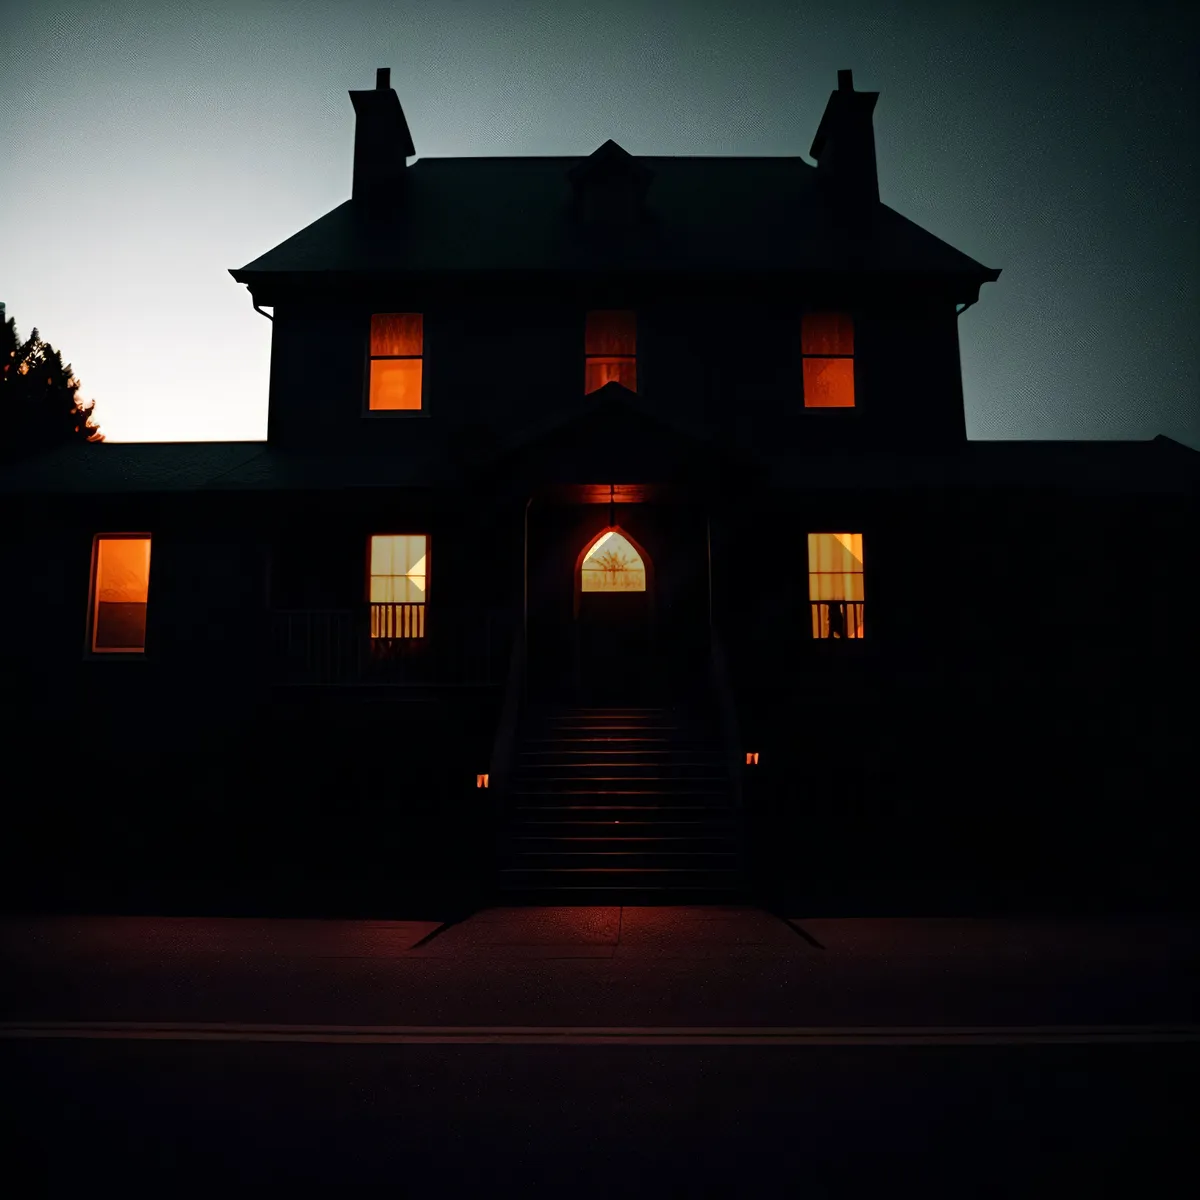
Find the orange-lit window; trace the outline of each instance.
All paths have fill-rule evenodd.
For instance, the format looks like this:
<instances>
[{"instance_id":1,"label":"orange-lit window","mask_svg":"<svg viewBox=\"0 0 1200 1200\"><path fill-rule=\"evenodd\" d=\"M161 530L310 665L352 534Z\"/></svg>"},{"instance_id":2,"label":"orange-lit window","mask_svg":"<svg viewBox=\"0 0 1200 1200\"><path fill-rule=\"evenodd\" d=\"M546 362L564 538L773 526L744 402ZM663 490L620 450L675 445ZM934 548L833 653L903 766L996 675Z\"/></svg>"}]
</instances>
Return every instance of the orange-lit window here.
<instances>
[{"instance_id":1,"label":"orange-lit window","mask_svg":"<svg viewBox=\"0 0 1200 1200\"><path fill-rule=\"evenodd\" d=\"M590 548L581 563L581 591L586 592L644 592L647 588L644 562L634 547L619 531L609 530L602 534Z\"/></svg>"},{"instance_id":2,"label":"orange-lit window","mask_svg":"<svg viewBox=\"0 0 1200 1200\"><path fill-rule=\"evenodd\" d=\"M423 315L419 313L373 314L371 321L370 355L369 410L374 411L422 410Z\"/></svg>"},{"instance_id":3,"label":"orange-lit window","mask_svg":"<svg viewBox=\"0 0 1200 1200\"><path fill-rule=\"evenodd\" d=\"M95 538L90 612L89 648L92 653L144 653L151 543L149 535L102 535Z\"/></svg>"},{"instance_id":4,"label":"orange-lit window","mask_svg":"<svg viewBox=\"0 0 1200 1200\"><path fill-rule=\"evenodd\" d=\"M854 407L854 338L852 317L842 313L817 312L803 314L801 339L803 396L805 408L831 408Z\"/></svg>"},{"instance_id":5,"label":"orange-lit window","mask_svg":"<svg viewBox=\"0 0 1200 1200\"><path fill-rule=\"evenodd\" d=\"M629 310L592 310L587 313L585 337L585 394L589 394L614 380L632 391L637 391L636 364L636 314Z\"/></svg>"},{"instance_id":6,"label":"orange-lit window","mask_svg":"<svg viewBox=\"0 0 1200 1200\"><path fill-rule=\"evenodd\" d=\"M809 581L812 634L814 638L862 638L864 634L864 608L863 535L854 533L809 533L808 538Z\"/></svg>"},{"instance_id":7,"label":"orange-lit window","mask_svg":"<svg viewBox=\"0 0 1200 1200\"><path fill-rule=\"evenodd\" d=\"M425 535L403 534L384 534L371 536L369 556L369 596L372 638L404 638L423 637L425 633L425 605L428 588L428 540Z\"/></svg>"}]
</instances>

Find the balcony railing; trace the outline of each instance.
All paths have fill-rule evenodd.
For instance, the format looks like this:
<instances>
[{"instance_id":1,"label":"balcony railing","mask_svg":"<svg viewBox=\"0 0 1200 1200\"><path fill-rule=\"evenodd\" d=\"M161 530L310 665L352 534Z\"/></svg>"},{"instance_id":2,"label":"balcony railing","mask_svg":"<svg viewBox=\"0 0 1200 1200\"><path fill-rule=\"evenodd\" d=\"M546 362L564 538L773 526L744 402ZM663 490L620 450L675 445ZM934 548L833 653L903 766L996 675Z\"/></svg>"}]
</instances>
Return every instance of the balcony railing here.
<instances>
[{"instance_id":1,"label":"balcony railing","mask_svg":"<svg viewBox=\"0 0 1200 1200\"><path fill-rule=\"evenodd\" d=\"M864 635L864 601L811 601L812 638L826 639L835 638L862 639Z\"/></svg>"},{"instance_id":2,"label":"balcony railing","mask_svg":"<svg viewBox=\"0 0 1200 1200\"><path fill-rule=\"evenodd\" d=\"M515 619L507 610L458 611L420 604L366 604L350 609L322 610L277 610L271 613L271 675L277 684L322 685L492 686L504 682Z\"/></svg>"}]
</instances>

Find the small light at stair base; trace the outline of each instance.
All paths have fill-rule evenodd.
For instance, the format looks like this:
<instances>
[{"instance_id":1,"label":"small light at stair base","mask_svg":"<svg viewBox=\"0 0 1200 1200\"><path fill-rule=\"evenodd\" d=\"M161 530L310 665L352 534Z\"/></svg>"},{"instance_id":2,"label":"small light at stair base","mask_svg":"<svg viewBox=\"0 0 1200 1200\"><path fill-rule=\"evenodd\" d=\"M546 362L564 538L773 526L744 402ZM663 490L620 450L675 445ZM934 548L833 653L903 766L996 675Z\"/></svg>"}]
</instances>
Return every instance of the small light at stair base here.
<instances>
[{"instance_id":1,"label":"small light at stair base","mask_svg":"<svg viewBox=\"0 0 1200 1200\"><path fill-rule=\"evenodd\" d=\"M477 788L488 788L489 784L489 774L477 774L476 779L476 784Z\"/></svg>"},{"instance_id":2,"label":"small light at stair base","mask_svg":"<svg viewBox=\"0 0 1200 1200\"><path fill-rule=\"evenodd\" d=\"M759 752L746 752L746 765L758 765L759 759Z\"/></svg>"}]
</instances>

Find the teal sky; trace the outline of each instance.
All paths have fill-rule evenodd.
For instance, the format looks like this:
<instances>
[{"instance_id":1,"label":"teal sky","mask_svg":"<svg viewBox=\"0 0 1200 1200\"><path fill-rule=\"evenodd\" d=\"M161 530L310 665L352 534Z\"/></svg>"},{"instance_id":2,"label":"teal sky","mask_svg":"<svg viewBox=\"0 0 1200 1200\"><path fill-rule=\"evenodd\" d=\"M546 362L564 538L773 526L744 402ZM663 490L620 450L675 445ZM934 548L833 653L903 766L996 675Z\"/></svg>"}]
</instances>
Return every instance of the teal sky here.
<instances>
[{"instance_id":1,"label":"teal sky","mask_svg":"<svg viewBox=\"0 0 1200 1200\"><path fill-rule=\"evenodd\" d=\"M0 297L23 337L35 326L72 364L110 440L253 439L265 437L270 326L229 274L349 198L354 118L347 90L373 87L375 67L389 66L420 156L588 154L610 136L634 154L804 155L840 68L853 68L856 88L882 93L874 114L882 201L1003 275L960 321L968 429L971 438L1147 438L1161 432L1200 449L1197 18L1185 3L845 3L502 0L287 0L4 2L0 24L6 48L0 79Z\"/></svg>"}]
</instances>

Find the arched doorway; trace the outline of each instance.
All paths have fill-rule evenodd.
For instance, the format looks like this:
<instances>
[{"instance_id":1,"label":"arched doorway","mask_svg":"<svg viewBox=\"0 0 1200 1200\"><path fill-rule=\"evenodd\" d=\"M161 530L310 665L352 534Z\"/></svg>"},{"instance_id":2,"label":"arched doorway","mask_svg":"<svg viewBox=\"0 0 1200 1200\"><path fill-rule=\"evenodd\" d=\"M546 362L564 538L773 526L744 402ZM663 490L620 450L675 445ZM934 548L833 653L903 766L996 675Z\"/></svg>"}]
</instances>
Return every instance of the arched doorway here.
<instances>
[{"instance_id":1,"label":"arched doorway","mask_svg":"<svg viewBox=\"0 0 1200 1200\"><path fill-rule=\"evenodd\" d=\"M581 699L598 704L633 704L652 697L659 683L655 650L654 565L644 548L625 529L611 524L587 540L576 559L574 571L576 667Z\"/></svg>"}]
</instances>

